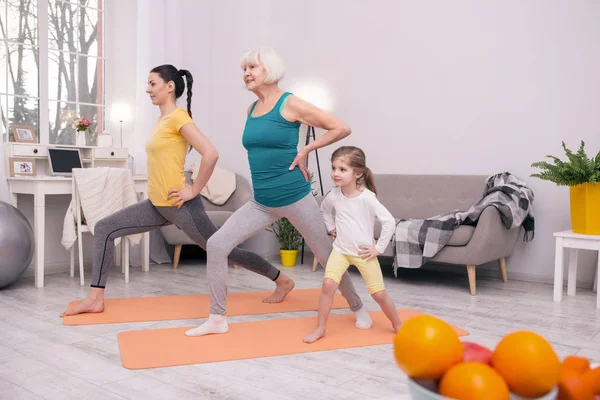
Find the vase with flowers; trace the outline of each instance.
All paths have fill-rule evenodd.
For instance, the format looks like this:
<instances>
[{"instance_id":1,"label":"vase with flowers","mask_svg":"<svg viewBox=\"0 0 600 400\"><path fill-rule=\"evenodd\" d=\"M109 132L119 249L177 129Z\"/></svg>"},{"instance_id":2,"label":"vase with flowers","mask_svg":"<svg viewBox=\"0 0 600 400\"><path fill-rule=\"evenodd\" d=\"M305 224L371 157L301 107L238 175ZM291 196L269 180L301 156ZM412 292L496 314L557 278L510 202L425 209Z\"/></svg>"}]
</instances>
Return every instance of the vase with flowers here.
<instances>
[{"instance_id":1,"label":"vase with flowers","mask_svg":"<svg viewBox=\"0 0 600 400\"><path fill-rule=\"evenodd\" d=\"M86 146L87 141L86 140L86 132L90 131L91 123L88 119L79 117L74 119L72 123L72 127L76 130L76 146Z\"/></svg>"}]
</instances>

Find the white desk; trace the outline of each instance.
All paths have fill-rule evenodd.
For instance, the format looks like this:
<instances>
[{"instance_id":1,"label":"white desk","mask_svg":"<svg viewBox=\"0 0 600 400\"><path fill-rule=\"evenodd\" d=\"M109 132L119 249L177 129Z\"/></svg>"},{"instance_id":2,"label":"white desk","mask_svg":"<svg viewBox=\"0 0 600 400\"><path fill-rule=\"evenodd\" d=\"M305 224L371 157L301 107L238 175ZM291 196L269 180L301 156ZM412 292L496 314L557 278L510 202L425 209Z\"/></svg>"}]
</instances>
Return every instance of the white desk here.
<instances>
[{"instance_id":1,"label":"white desk","mask_svg":"<svg viewBox=\"0 0 600 400\"><path fill-rule=\"evenodd\" d=\"M599 252L598 263L594 280L593 290L597 292L597 308L600 308L600 293L597 289L600 284L600 235L588 235L576 234L570 230L554 233L556 240L555 247L554 295L552 299L556 302L562 301L563 285L563 260L564 248L569 248L567 287L567 296L574 296L576 292L576 282L578 253L578 249L595 250Z\"/></svg>"},{"instance_id":2,"label":"white desk","mask_svg":"<svg viewBox=\"0 0 600 400\"><path fill-rule=\"evenodd\" d=\"M34 222L35 248L35 287L44 287L44 275L45 259L44 255L45 233L45 197L49 195L72 195L72 179L68 177L37 176L35 177L11 177L7 179L10 197L10 201L13 206L17 207L17 194L33 195L34 201ZM149 271L149 233L144 233L142 241L142 271ZM147 176L134 176L135 188L136 192L141 194L143 199L147 199Z\"/></svg>"}]
</instances>

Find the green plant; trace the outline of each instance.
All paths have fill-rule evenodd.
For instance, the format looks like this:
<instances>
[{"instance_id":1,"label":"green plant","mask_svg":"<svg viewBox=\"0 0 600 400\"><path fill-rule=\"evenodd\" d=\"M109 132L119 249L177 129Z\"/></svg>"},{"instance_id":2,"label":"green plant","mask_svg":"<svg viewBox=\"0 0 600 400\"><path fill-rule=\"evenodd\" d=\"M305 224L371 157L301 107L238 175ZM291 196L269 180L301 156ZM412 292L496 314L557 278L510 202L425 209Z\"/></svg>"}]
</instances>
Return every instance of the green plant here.
<instances>
[{"instance_id":1,"label":"green plant","mask_svg":"<svg viewBox=\"0 0 600 400\"><path fill-rule=\"evenodd\" d=\"M600 152L593 158L588 158L584 149L585 143L581 140L581 145L576 153L574 153L566 147L563 141L562 146L568 158L568 161L563 161L556 157L551 155L545 156L553 160L553 164L546 161L535 162L531 166L541 169L541 172L530 175L530 176L553 182L559 186L576 186L587 182L594 183L600 181Z\"/></svg>"},{"instance_id":2,"label":"green plant","mask_svg":"<svg viewBox=\"0 0 600 400\"><path fill-rule=\"evenodd\" d=\"M301 244L302 238L299 232L286 217L278 219L275 223L272 224L270 228L265 228L270 232L274 233L279 243L281 250L297 250Z\"/></svg>"}]
</instances>

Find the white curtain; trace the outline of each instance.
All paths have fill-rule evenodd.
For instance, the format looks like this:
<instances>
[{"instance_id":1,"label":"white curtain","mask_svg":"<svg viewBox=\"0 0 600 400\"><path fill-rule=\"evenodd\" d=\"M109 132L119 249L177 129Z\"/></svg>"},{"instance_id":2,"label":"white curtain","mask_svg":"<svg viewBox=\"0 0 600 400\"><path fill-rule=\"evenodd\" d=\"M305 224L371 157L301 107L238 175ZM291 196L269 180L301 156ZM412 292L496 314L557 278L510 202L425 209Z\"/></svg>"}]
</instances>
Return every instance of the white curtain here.
<instances>
[{"instance_id":1,"label":"white curtain","mask_svg":"<svg viewBox=\"0 0 600 400\"><path fill-rule=\"evenodd\" d=\"M8 187L7 182L8 172L5 168L5 159L4 155L5 153L4 146L5 148L4 142L5 141L1 140L3 133L4 132L0 132L0 153L0 157L2 157L2 162L0 162L0 201L9 202Z\"/></svg>"},{"instance_id":2,"label":"white curtain","mask_svg":"<svg viewBox=\"0 0 600 400\"><path fill-rule=\"evenodd\" d=\"M138 0L137 11L137 67L136 72L137 86L135 110L135 128L133 134L124 145L128 146L131 154L135 160L135 174L147 174L145 145L159 115L159 109L152 104L146 92L147 78L151 69L162 64L173 64L176 68L181 68L183 41L181 23L183 18L180 0ZM170 263L171 259L168 254L160 230L156 230L150 233L150 260L155 263ZM131 248L131 264L135 266L141 265L140 245L136 245Z\"/></svg>"}]
</instances>

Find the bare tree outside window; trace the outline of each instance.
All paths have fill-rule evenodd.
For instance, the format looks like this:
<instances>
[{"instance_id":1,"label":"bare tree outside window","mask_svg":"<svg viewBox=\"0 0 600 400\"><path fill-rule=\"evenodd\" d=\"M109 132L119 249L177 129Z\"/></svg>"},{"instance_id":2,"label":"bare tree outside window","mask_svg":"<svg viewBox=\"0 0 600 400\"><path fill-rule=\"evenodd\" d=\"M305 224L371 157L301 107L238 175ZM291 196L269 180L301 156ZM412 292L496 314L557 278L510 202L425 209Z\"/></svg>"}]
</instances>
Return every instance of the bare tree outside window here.
<instances>
[{"instance_id":1,"label":"bare tree outside window","mask_svg":"<svg viewBox=\"0 0 600 400\"><path fill-rule=\"evenodd\" d=\"M103 26L104 13L102 0L0 0L0 99L2 107L2 123L6 132L10 132L10 126L14 124L35 126L38 139L38 112L48 113L48 127L49 143L62 144L75 144L75 132L70 124L74 117L83 117L92 121L92 130L88 136L87 145L95 145L97 133L104 129L104 71ZM37 28L37 15L38 3L43 7L48 6L48 54L39 55ZM44 108L39 109L38 79L41 84L48 84L48 99L43 99ZM48 77L39 76L39 56L48 58Z\"/></svg>"},{"instance_id":2,"label":"bare tree outside window","mask_svg":"<svg viewBox=\"0 0 600 400\"><path fill-rule=\"evenodd\" d=\"M6 135L12 136L12 124L33 126L39 139L38 114L39 95L38 86L38 71L39 65L37 31L37 0L0 0L0 95L2 131Z\"/></svg>"}]
</instances>

